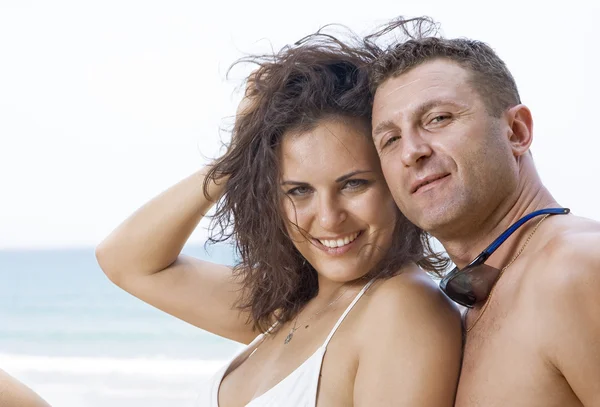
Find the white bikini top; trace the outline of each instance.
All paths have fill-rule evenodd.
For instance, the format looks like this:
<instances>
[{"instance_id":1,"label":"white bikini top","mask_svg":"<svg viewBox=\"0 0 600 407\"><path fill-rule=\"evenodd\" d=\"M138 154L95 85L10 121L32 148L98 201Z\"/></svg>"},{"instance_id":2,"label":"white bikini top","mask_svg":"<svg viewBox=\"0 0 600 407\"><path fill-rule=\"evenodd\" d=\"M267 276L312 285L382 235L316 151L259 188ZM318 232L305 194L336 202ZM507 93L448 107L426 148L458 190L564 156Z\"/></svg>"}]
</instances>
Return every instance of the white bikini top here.
<instances>
[{"instance_id":1,"label":"white bikini top","mask_svg":"<svg viewBox=\"0 0 600 407\"><path fill-rule=\"evenodd\" d=\"M328 344L338 328L353 307L374 281L370 280L362 289L338 320L322 346L317 349L313 354L291 373L269 390L249 402L245 407L315 407L322 363ZM208 386L198 399L197 407L218 407L218 393L220 385L224 377L234 362L240 361L237 365L242 364L258 346L266 334L260 334L245 348L240 352L226 365L214 375Z\"/></svg>"}]
</instances>

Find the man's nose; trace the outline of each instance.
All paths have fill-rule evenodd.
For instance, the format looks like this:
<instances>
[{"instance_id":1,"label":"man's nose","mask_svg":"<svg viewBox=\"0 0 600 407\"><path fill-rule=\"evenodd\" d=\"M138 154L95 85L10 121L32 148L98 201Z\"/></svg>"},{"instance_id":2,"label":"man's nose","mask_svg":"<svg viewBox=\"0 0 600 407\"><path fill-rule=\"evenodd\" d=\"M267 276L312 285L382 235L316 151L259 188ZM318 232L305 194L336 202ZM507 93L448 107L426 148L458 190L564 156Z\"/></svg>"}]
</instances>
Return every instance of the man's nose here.
<instances>
[{"instance_id":1,"label":"man's nose","mask_svg":"<svg viewBox=\"0 0 600 407\"><path fill-rule=\"evenodd\" d=\"M431 146L425 138L417 131L414 131L408 134L403 134L401 160L404 166L409 167L413 166L423 159L431 156L432 152Z\"/></svg>"}]
</instances>

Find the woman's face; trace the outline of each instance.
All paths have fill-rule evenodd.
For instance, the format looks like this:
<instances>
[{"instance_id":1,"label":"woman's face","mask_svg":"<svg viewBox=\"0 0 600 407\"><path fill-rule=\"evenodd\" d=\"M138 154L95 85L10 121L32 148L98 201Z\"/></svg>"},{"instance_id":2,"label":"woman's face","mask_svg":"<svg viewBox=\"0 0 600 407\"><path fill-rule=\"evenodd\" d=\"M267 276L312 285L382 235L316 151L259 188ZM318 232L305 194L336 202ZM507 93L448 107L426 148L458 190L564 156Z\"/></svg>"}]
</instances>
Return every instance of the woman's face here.
<instances>
[{"instance_id":1,"label":"woman's face","mask_svg":"<svg viewBox=\"0 0 600 407\"><path fill-rule=\"evenodd\" d=\"M370 129L365 123L355 119L330 120L323 120L313 131L289 133L284 136L280 149L281 167L281 189L285 196L282 202L284 212L288 219L288 232L298 250L323 278L338 282L352 281L365 275L379 262L390 247L396 219L396 207L383 177L377 153L371 140Z\"/></svg>"}]
</instances>

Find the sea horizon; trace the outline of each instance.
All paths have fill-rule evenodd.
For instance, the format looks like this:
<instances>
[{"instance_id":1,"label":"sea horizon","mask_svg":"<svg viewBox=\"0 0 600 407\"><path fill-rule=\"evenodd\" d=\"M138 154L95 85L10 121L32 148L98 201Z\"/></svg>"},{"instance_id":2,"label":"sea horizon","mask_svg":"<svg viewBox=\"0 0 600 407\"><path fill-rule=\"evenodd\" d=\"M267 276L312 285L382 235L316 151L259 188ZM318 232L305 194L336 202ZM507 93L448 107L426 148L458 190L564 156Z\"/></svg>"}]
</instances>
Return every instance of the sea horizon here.
<instances>
[{"instance_id":1,"label":"sea horizon","mask_svg":"<svg viewBox=\"0 0 600 407\"><path fill-rule=\"evenodd\" d=\"M53 406L69 407L124 406L191 406L202 384L242 346L202 330L154 308L125 292L110 282L97 265L93 247L53 249L0 249L0 367L36 391ZM224 264L232 265L235 261L232 245L187 245L182 253Z\"/></svg>"}]
</instances>

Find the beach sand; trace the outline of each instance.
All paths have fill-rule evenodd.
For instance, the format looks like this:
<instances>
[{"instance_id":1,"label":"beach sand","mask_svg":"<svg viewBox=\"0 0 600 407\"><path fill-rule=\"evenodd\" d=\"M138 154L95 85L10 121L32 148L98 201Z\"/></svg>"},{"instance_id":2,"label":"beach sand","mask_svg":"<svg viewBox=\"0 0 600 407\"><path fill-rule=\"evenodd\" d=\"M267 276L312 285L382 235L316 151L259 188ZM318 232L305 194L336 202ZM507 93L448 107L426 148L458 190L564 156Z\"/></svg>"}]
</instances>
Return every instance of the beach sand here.
<instances>
[{"instance_id":1,"label":"beach sand","mask_svg":"<svg viewBox=\"0 0 600 407\"><path fill-rule=\"evenodd\" d=\"M203 382L208 380L226 361L146 359L51 357L0 354L0 367L7 372L33 389L54 407L171 407L175 406L190 407L194 406Z\"/></svg>"}]
</instances>

